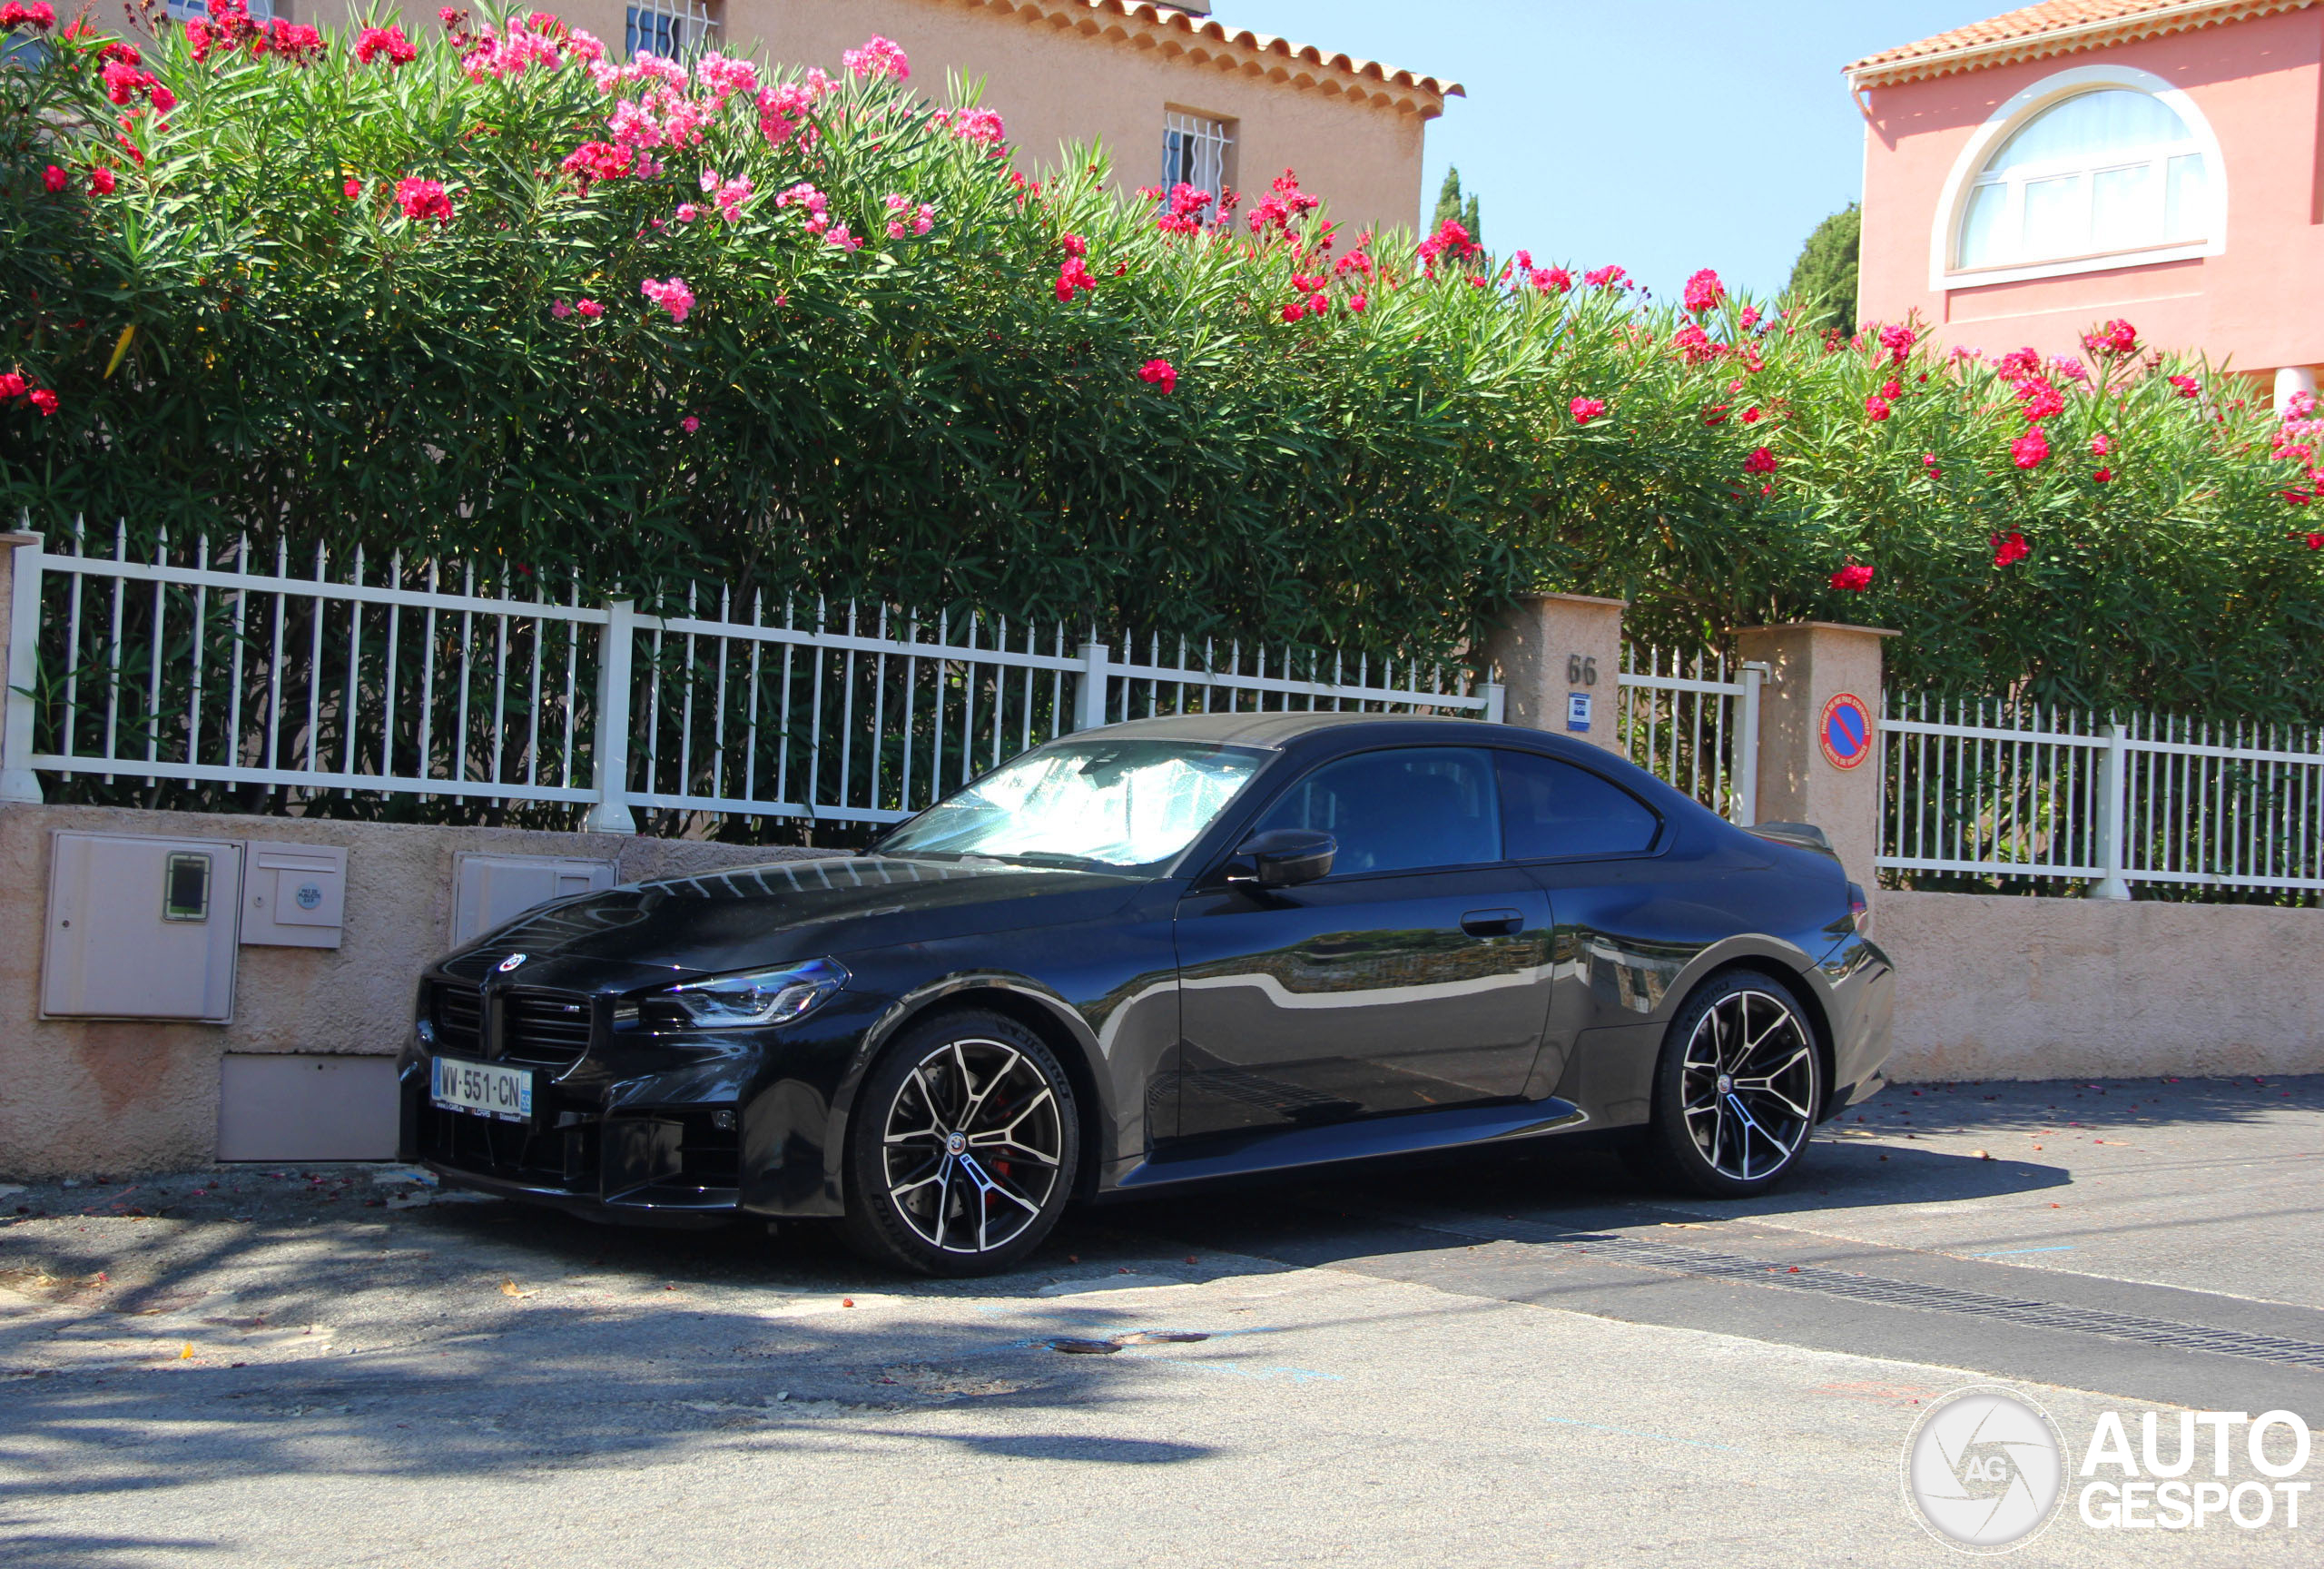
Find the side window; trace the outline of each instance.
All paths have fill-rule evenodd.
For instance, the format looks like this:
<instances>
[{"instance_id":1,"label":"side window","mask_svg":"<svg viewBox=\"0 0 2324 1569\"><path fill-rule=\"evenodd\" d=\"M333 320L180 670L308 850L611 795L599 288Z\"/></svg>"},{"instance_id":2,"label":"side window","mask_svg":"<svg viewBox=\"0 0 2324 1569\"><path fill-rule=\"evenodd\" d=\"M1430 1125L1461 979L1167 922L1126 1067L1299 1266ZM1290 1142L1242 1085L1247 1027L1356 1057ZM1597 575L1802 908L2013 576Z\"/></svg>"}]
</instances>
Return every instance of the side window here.
<instances>
[{"instance_id":1,"label":"side window","mask_svg":"<svg viewBox=\"0 0 2324 1569\"><path fill-rule=\"evenodd\" d=\"M1499 755L1504 834L1510 860L1612 855L1644 851L1653 843L1660 823L1654 813L1626 791L1588 770L1551 758L1526 753L1503 752Z\"/></svg>"},{"instance_id":2,"label":"side window","mask_svg":"<svg viewBox=\"0 0 2324 1569\"><path fill-rule=\"evenodd\" d=\"M1488 863L1501 859L1498 794L1491 752L1481 749L1433 747L1400 749L1359 755L1322 765L1295 785L1267 811L1254 831L1309 828L1333 834L1339 843L1334 875Z\"/></svg>"}]
</instances>

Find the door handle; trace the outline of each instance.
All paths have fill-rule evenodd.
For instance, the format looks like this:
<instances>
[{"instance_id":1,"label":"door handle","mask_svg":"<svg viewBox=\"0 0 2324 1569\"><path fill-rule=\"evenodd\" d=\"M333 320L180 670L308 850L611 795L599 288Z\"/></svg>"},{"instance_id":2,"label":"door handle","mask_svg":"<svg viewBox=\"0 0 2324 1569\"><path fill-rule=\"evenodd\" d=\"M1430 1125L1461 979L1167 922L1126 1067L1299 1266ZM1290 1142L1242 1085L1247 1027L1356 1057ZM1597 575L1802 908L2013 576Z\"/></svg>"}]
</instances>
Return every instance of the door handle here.
<instances>
[{"instance_id":1,"label":"door handle","mask_svg":"<svg viewBox=\"0 0 2324 1569\"><path fill-rule=\"evenodd\" d=\"M1481 938L1513 935L1523 930L1524 915L1521 910L1504 908L1472 911L1464 913L1461 920L1462 930L1467 934Z\"/></svg>"}]
</instances>

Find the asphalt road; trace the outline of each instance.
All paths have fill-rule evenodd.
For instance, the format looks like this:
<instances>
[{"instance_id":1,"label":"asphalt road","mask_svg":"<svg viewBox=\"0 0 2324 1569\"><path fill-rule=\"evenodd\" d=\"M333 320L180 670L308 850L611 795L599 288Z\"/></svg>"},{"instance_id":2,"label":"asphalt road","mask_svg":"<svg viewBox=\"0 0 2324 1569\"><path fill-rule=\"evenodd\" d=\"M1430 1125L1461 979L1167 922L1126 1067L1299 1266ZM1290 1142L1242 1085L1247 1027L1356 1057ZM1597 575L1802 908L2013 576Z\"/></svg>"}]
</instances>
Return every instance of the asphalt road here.
<instances>
[{"instance_id":1,"label":"asphalt road","mask_svg":"<svg viewBox=\"0 0 2324 1569\"><path fill-rule=\"evenodd\" d=\"M2047 1410L2076 1466L2100 1417L2201 1409L2324 1416L2324 1251L2316 1247L2324 1080L2217 1081L1895 1090L1822 1138L1793 1187L1743 1206L1640 1193L1612 1160L1550 1148L1118 1207L1075 1217L1029 1268L1000 1280L934 1284L867 1272L812 1229L640 1234L433 1192L382 1168L245 1171L2 1194L0 1354L0 1553L39 1564L872 1564L1031 1560L1062 1564L1951 1564L1901 1497L1901 1446L1930 1403L1967 1384L2003 1381ZM2093 1529L2070 1503L2018 1564L2316 1564L2324 1518L2181 1531ZM2239 1453L2229 1485L2259 1477Z\"/></svg>"}]
</instances>

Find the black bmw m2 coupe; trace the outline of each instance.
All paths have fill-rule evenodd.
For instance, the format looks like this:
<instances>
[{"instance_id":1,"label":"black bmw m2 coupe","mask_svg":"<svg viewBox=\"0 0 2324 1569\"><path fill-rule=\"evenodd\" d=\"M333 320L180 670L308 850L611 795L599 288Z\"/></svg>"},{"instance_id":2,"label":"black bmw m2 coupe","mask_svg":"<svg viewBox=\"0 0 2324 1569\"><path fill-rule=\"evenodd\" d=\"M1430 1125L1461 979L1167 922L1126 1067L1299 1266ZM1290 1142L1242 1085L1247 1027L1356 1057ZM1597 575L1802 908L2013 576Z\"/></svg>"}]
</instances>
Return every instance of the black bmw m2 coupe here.
<instances>
[{"instance_id":1,"label":"black bmw m2 coupe","mask_svg":"<svg viewBox=\"0 0 2324 1569\"><path fill-rule=\"evenodd\" d=\"M1019 756L856 853L619 887L542 906L428 969L401 1072L404 1153L457 1185L611 1218L830 1217L872 1258L946 1276L1007 1268L1038 1247L1067 1204L1332 1162L1543 1138L1610 1135L1672 1179L1711 1196L1748 1196L1779 1181L1799 1159L1816 1123L1879 1088L1893 991L1891 963L1858 927L1864 901L1813 828L1739 829L1607 751L1543 733L1466 720L1281 712L1155 719L1080 733Z\"/></svg>"}]
</instances>

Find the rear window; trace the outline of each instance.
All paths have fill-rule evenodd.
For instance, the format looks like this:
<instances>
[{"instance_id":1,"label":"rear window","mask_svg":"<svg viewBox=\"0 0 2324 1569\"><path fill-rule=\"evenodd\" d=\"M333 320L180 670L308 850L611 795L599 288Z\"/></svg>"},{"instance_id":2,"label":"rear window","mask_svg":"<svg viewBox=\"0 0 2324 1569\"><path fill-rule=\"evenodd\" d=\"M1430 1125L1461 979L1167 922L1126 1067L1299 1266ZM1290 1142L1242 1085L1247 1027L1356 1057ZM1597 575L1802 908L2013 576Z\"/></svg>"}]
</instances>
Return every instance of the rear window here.
<instances>
[{"instance_id":1,"label":"rear window","mask_svg":"<svg viewBox=\"0 0 2324 1569\"><path fill-rule=\"evenodd\" d=\"M1505 851L1512 861L1638 854L1650 847L1659 828L1659 817L1630 793L1589 770L1552 758L1527 753L1503 752L1498 755Z\"/></svg>"}]
</instances>

